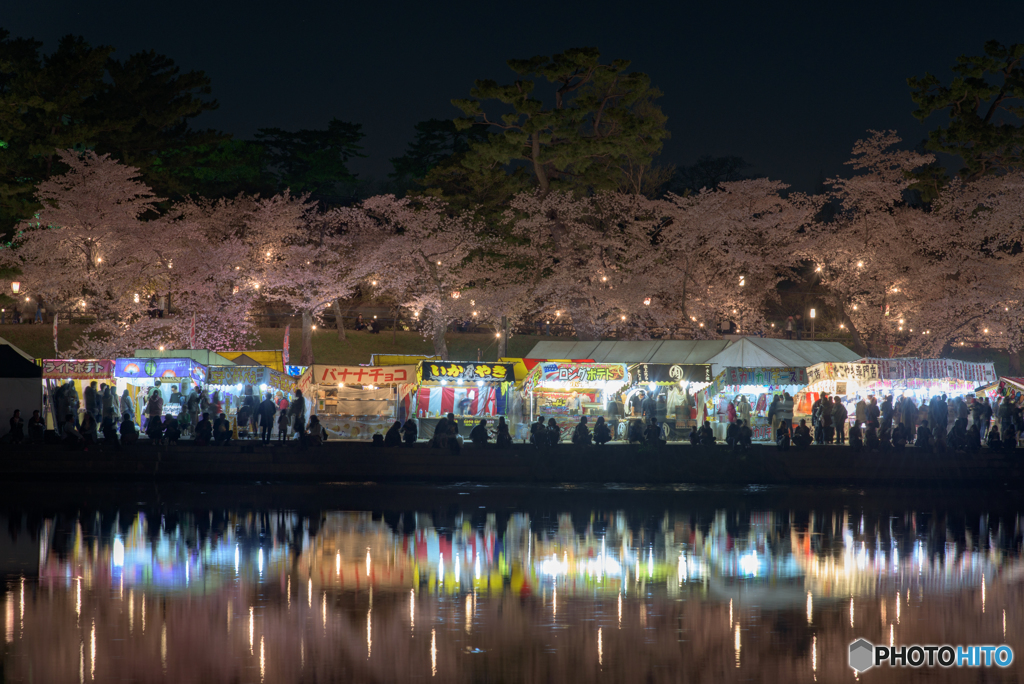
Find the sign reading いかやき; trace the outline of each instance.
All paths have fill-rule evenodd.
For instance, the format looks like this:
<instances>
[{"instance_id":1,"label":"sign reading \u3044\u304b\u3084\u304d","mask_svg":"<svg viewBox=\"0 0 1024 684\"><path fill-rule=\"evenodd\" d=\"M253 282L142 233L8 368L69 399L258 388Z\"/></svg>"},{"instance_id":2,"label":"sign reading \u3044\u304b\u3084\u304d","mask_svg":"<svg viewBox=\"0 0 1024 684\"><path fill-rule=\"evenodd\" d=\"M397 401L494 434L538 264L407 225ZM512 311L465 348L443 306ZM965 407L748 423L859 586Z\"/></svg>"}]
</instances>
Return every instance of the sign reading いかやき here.
<instances>
[{"instance_id":1,"label":"sign reading \u3044\u304b\u3084\u304d","mask_svg":"<svg viewBox=\"0 0 1024 684\"><path fill-rule=\"evenodd\" d=\"M514 380L514 368L512 364L494 363L425 361L420 364L421 382L439 382L443 380L454 380L496 382L509 382Z\"/></svg>"}]
</instances>

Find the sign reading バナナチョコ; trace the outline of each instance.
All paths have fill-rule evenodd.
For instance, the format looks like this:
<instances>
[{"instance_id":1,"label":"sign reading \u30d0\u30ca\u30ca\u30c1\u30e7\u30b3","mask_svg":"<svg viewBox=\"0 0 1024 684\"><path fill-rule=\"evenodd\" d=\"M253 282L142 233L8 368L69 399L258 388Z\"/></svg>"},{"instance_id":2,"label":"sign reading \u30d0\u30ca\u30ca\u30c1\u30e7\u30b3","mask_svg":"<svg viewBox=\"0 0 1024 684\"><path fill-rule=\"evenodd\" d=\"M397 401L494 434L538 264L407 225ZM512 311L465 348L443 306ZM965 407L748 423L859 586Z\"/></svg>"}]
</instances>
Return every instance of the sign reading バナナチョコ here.
<instances>
[{"instance_id":1,"label":"sign reading \u30d0\u30ca\u30ca\u30c1\u30e7\u30b3","mask_svg":"<svg viewBox=\"0 0 1024 684\"><path fill-rule=\"evenodd\" d=\"M392 366L374 367L352 366L331 366L318 364L313 367L313 381L317 384L325 385L336 384L376 385L385 384L400 384L411 383L415 381L415 366Z\"/></svg>"}]
</instances>

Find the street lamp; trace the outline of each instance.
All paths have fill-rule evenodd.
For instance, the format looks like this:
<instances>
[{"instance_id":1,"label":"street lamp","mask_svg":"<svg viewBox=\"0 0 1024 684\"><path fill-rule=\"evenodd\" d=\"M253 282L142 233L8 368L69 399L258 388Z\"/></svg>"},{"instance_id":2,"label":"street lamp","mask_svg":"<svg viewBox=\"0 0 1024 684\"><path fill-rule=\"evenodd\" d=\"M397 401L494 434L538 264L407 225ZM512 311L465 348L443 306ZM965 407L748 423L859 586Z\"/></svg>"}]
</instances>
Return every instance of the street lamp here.
<instances>
[{"instance_id":1,"label":"street lamp","mask_svg":"<svg viewBox=\"0 0 1024 684\"><path fill-rule=\"evenodd\" d=\"M19 294L21 285L20 281L13 281L11 284L11 289L14 294Z\"/></svg>"},{"instance_id":2,"label":"street lamp","mask_svg":"<svg viewBox=\"0 0 1024 684\"><path fill-rule=\"evenodd\" d=\"M809 314L811 320L812 330L812 339L816 338L815 337L815 324L816 312L815 308L811 308Z\"/></svg>"}]
</instances>

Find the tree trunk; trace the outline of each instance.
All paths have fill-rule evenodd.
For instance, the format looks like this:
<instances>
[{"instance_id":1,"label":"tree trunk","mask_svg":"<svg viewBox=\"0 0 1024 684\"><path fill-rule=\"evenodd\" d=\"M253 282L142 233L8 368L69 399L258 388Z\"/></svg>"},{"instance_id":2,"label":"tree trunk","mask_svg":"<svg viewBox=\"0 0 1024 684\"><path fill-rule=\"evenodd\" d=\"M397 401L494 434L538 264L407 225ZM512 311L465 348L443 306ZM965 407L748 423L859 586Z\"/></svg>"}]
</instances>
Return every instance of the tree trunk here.
<instances>
[{"instance_id":1,"label":"tree trunk","mask_svg":"<svg viewBox=\"0 0 1024 684\"><path fill-rule=\"evenodd\" d=\"M546 171L540 159L541 150L539 132L534 132L531 136L531 155L534 170L542 195L547 195L550 187Z\"/></svg>"},{"instance_id":2,"label":"tree trunk","mask_svg":"<svg viewBox=\"0 0 1024 684\"><path fill-rule=\"evenodd\" d=\"M449 360L449 354L446 342L445 334L447 330L447 323L437 318L433 323L433 330L432 339L435 355L446 361Z\"/></svg>"},{"instance_id":3,"label":"tree trunk","mask_svg":"<svg viewBox=\"0 0 1024 684\"><path fill-rule=\"evenodd\" d=\"M306 366L311 366L313 362L312 331L312 313L305 310L302 314L302 347L299 365Z\"/></svg>"},{"instance_id":4,"label":"tree trunk","mask_svg":"<svg viewBox=\"0 0 1024 684\"><path fill-rule=\"evenodd\" d=\"M335 317L338 339L343 341L346 340L346 335L340 301L336 298L332 303L332 307Z\"/></svg>"},{"instance_id":5,"label":"tree trunk","mask_svg":"<svg viewBox=\"0 0 1024 684\"><path fill-rule=\"evenodd\" d=\"M509 331L509 325L507 316L502 316L501 323L500 337L498 341L498 359L504 358L508 356L507 351L507 343Z\"/></svg>"},{"instance_id":6,"label":"tree trunk","mask_svg":"<svg viewBox=\"0 0 1024 684\"><path fill-rule=\"evenodd\" d=\"M865 355L866 356L871 356L871 349L862 339L858 330L844 308L841 309L843 315L844 323L849 330L853 339L856 351Z\"/></svg>"}]
</instances>

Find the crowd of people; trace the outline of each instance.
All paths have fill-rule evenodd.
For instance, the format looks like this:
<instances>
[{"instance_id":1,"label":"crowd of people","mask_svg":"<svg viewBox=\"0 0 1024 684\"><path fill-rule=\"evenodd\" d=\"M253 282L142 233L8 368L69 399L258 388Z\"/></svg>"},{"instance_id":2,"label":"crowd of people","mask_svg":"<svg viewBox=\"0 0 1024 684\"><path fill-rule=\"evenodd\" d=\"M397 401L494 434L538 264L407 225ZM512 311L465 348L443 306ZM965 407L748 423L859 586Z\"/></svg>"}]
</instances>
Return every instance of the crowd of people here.
<instances>
[{"instance_id":1,"label":"crowd of people","mask_svg":"<svg viewBox=\"0 0 1024 684\"><path fill-rule=\"evenodd\" d=\"M990 399L967 395L950 398L945 394L937 394L918 405L912 396L884 395L880 398L872 395L858 397L853 401L823 393L812 405L810 426L803 418L795 428L792 424L792 401L789 395L774 400L768 412L775 431L775 439L779 449L806 449L813 444L848 444L856 451L867 450L883 452L903 449L909 445L937 452L948 450L970 452L979 450L983 444L994 450L1015 449L1024 428L1024 404L1010 396L997 398L994 404Z\"/></svg>"}]
</instances>

